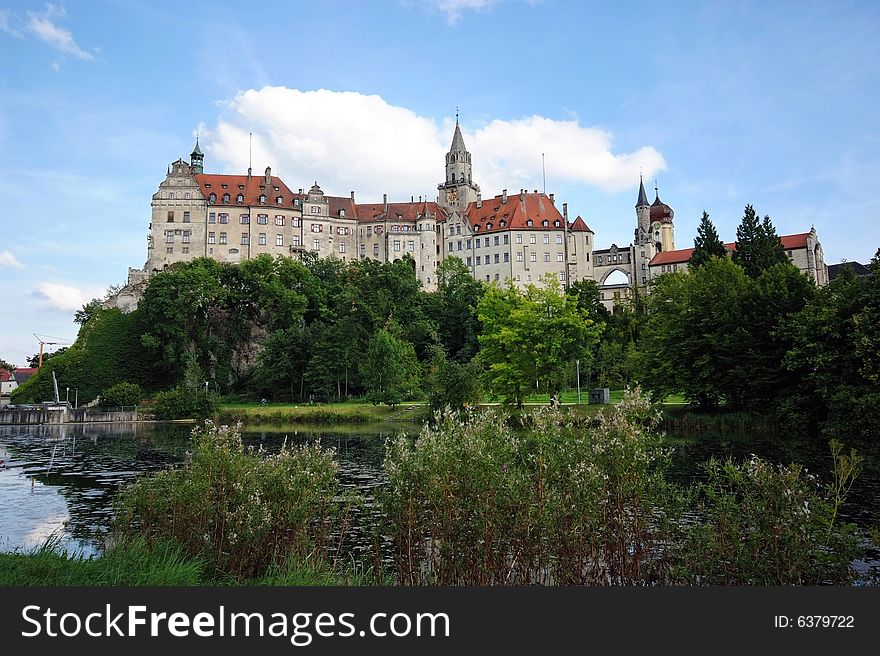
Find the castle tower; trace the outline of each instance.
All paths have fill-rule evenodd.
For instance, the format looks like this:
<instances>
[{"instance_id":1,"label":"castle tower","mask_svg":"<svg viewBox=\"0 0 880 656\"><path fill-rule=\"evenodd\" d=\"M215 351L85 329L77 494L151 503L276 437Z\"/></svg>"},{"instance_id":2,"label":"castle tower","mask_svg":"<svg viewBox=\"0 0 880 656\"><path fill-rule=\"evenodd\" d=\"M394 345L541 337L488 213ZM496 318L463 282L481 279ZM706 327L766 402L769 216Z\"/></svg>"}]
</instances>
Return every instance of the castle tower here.
<instances>
[{"instance_id":1,"label":"castle tower","mask_svg":"<svg viewBox=\"0 0 880 656\"><path fill-rule=\"evenodd\" d=\"M199 146L198 135L197 137L196 143L192 153L191 154L191 161L192 173L197 174L203 173L203 164L204 156Z\"/></svg>"},{"instance_id":2,"label":"castle tower","mask_svg":"<svg viewBox=\"0 0 880 656\"><path fill-rule=\"evenodd\" d=\"M458 114L456 114L456 124L451 147L447 154L445 167L446 177L445 181L438 186L439 196L439 204L447 209L462 211L467 208L469 203L476 200L480 190L478 185L474 184L472 180L472 169L471 156L465 147L458 119Z\"/></svg>"},{"instance_id":3,"label":"castle tower","mask_svg":"<svg viewBox=\"0 0 880 656\"><path fill-rule=\"evenodd\" d=\"M655 185L655 200L650 207L650 236L657 252L662 252L675 250L674 239L674 224L673 226L674 210L659 199L659 190Z\"/></svg>"},{"instance_id":4,"label":"castle tower","mask_svg":"<svg viewBox=\"0 0 880 656\"><path fill-rule=\"evenodd\" d=\"M637 202L635 206L637 218L636 240L636 244L643 244L649 239L650 231L650 205L648 202L647 197L643 183L642 177L640 174L640 184Z\"/></svg>"}]
</instances>

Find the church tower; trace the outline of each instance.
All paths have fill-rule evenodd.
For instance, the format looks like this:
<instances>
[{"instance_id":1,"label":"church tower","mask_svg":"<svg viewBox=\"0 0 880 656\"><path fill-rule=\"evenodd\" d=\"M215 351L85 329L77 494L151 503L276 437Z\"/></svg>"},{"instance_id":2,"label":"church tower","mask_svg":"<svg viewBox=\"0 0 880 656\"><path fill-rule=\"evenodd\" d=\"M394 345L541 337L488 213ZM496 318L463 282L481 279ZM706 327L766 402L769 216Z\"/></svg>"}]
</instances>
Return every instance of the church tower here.
<instances>
[{"instance_id":1,"label":"church tower","mask_svg":"<svg viewBox=\"0 0 880 656\"><path fill-rule=\"evenodd\" d=\"M471 154L466 150L459 124L458 115L456 112L456 123L452 143L449 151L446 155L446 180L438 186L439 196L439 204L445 208L454 211L464 211L470 202L476 201L480 191L479 186L473 183L472 172Z\"/></svg>"},{"instance_id":2,"label":"church tower","mask_svg":"<svg viewBox=\"0 0 880 656\"><path fill-rule=\"evenodd\" d=\"M637 217L637 228L635 232L635 244L643 244L650 239L650 204L649 204L641 175L640 176L640 184L637 202L635 206Z\"/></svg>"}]
</instances>

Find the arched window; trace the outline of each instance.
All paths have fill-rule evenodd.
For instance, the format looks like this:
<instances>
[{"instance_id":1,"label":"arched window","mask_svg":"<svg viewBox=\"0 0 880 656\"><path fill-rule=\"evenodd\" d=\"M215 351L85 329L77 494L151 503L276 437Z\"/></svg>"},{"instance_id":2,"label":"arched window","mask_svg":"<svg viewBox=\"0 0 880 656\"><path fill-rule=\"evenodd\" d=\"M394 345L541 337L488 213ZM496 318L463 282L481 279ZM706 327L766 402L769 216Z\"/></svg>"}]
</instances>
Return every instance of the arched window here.
<instances>
[{"instance_id":1,"label":"arched window","mask_svg":"<svg viewBox=\"0 0 880 656\"><path fill-rule=\"evenodd\" d=\"M224 204L229 204L230 200L230 194L226 193L224 194L223 195L222 200Z\"/></svg>"},{"instance_id":2,"label":"arched window","mask_svg":"<svg viewBox=\"0 0 880 656\"><path fill-rule=\"evenodd\" d=\"M212 192L209 197L209 202L213 204L214 203L216 203L216 194Z\"/></svg>"},{"instance_id":3,"label":"arched window","mask_svg":"<svg viewBox=\"0 0 880 656\"><path fill-rule=\"evenodd\" d=\"M266 198L265 194L261 194L259 198L260 205L261 204L265 204L266 202Z\"/></svg>"},{"instance_id":4,"label":"arched window","mask_svg":"<svg viewBox=\"0 0 880 656\"><path fill-rule=\"evenodd\" d=\"M244 200L244 196L242 194L238 194L236 200L237 204L243 204Z\"/></svg>"}]
</instances>

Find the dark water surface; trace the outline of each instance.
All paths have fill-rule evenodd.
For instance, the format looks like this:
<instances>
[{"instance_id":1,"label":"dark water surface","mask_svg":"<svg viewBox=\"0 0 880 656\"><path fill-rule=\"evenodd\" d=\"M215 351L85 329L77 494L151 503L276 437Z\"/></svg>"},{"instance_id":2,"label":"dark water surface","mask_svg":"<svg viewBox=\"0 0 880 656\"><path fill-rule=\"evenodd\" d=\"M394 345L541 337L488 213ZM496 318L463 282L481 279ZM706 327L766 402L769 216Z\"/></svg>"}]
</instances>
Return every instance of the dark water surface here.
<instances>
[{"instance_id":1,"label":"dark water surface","mask_svg":"<svg viewBox=\"0 0 880 656\"><path fill-rule=\"evenodd\" d=\"M0 551L27 550L41 545L52 535L69 551L93 554L100 550L112 519L112 503L118 489L141 475L179 463L185 454L191 424L105 424L68 426L0 426L0 532ZM356 518L346 548L355 556L372 558L376 551L370 502L375 488L383 484L382 462L385 438L403 432L416 435L418 427L408 422L373 426L337 427L322 430L287 427L245 432L245 441L272 451L278 450L286 439L289 443L320 441L323 446L337 449L342 484L356 489L368 499L362 516ZM827 481L831 463L827 442L815 438L789 439L704 434L691 437L671 437L674 448L672 477L684 483L700 477L703 463L712 456L745 459L753 453L778 464L800 463ZM865 529L880 526L880 445L854 445L865 457L864 471L854 486L841 515ZM876 583L880 581L880 552L873 548L865 561L856 566Z\"/></svg>"}]
</instances>

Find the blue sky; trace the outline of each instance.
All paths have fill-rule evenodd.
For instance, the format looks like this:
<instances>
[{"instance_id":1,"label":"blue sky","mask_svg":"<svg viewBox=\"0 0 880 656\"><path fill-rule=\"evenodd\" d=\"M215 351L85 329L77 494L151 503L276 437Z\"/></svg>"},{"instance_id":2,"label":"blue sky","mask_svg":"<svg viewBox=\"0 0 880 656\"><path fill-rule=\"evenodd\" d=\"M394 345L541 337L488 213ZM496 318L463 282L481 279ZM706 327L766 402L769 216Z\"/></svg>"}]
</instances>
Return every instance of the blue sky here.
<instances>
[{"instance_id":1,"label":"blue sky","mask_svg":"<svg viewBox=\"0 0 880 656\"><path fill-rule=\"evenodd\" d=\"M271 166L292 188L307 187L317 179L328 194L347 195L351 189L362 202L436 194L457 106L484 198L509 189L541 189L541 152L546 153L547 188L594 229L599 246L630 242L639 171L675 211L676 247L690 247L702 209L709 211L723 239L733 240L745 203L770 216L781 234L817 229L828 261L868 261L880 244L878 83L880 79L880 5L875 2L629 2L622 8L576 1L417 0L234 3L115 0L48 4L13 0L0 3L0 286L4 320L0 326L0 356L19 365L39 347L31 333L73 339L73 309L144 263L151 197L170 162L189 153L198 131L209 172L243 172L247 165L247 133L254 132L254 170Z\"/></svg>"}]
</instances>

